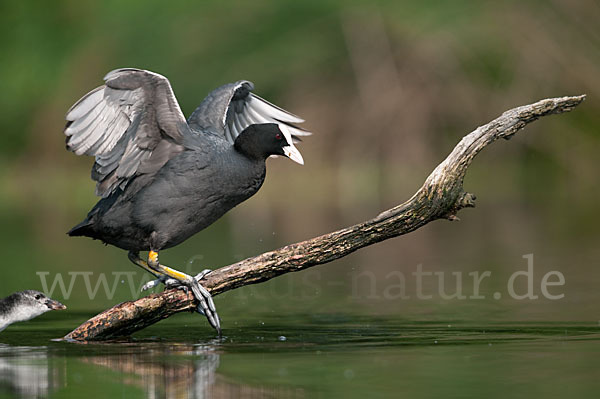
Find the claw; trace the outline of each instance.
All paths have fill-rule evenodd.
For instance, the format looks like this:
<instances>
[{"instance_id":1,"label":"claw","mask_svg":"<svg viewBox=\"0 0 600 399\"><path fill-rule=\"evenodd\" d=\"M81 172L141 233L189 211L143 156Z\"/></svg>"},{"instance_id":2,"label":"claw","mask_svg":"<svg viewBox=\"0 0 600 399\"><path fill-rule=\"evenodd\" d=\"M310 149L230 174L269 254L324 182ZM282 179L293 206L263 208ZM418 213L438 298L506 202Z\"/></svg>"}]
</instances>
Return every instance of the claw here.
<instances>
[{"instance_id":1,"label":"claw","mask_svg":"<svg viewBox=\"0 0 600 399\"><path fill-rule=\"evenodd\" d=\"M163 283L167 289L170 288L174 288L182 285L182 283L175 279L167 277L167 276L162 275L158 278L150 281L143 285L141 290L144 291L155 287L161 283Z\"/></svg>"},{"instance_id":2,"label":"claw","mask_svg":"<svg viewBox=\"0 0 600 399\"><path fill-rule=\"evenodd\" d=\"M142 286L141 291L146 291L146 290L154 288L156 286L161 283L161 281L160 279L156 279L148 282Z\"/></svg>"},{"instance_id":3,"label":"claw","mask_svg":"<svg viewBox=\"0 0 600 399\"><path fill-rule=\"evenodd\" d=\"M221 335L220 321L211 295L208 290L199 284L197 280L193 277L188 283L194 294L195 298L199 300L198 311L204 314L207 318L212 327L216 329L219 335Z\"/></svg>"},{"instance_id":4,"label":"claw","mask_svg":"<svg viewBox=\"0 0 600 399\"><path fill-rule=\"evenodd\" d=\"M187 288L187 287L177 280L172 278L167 278L165 282L164 283L166 288L169 289L173 288L184 289L183 287Z\"/></svg>"},{"instance_id":5,"label":"claw","mask_svg":"<svg viewBox=\"0 0 600 399\"><path fill-rule=\"evenodd\" d=\"M199 273L193 278L197 281L198 281L202 279L207 275L213 271L210 269L205 269Z\"/></svg>"},{"instance_id":6,"label":"claw","mask_svg":"<svg viewBox=\"0 0 600 399\"><path fill-rule=\"evenodd\" d=\"M183 291L184 291L187 295L189 291L189 287L185 285L178 285L174 287L176 288Z\"/></svg>"}]
</instances>

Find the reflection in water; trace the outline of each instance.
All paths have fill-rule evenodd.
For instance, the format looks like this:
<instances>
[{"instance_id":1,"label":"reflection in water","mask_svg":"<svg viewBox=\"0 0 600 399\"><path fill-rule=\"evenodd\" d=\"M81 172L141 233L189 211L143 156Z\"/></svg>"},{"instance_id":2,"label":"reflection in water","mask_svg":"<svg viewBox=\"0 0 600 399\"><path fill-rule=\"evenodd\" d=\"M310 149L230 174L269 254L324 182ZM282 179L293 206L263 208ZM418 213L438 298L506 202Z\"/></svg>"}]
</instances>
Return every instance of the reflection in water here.
<instances>
[{"instance_id":1,"label":"reflection in water","mask_svg":"<svg viewBox=\"0 0 600 399\"><path fill-rule=\"evenodd\" d=\"M86 363L105 367L111 370L123 373L123 384L133 385L143 389L149 398L159 397L174 398L186 397L191 398L205 398L215 382L215 376L219 363L219 354L212 349L204 346L178 345L158 346L160 347L146 346L136 348L133 352L126 350L120 354L105 356L91 356L80 359Z\"/></svg>"},{"instance_id":2,"label":"reflection in water","mask_svg":"<svg viewBox=\"0 0 600 399\"><path fill-rule=\"evenodd\" d=\"M48 349L45 347L28 347L20 346L16 347L8 345L0 344L0 392L9 392L19 398L39 398L48 397L48 394L54 391L61 386L63 380L60 376L58 369L50 370L48 359Z\"/></svg>"},{"instance_id":3,"label":"reflection in water","mask_svg":"<svg viewBox=\"0 0 600 399\"><path fill-rule=\"evenodd\" d=\"M152 342L114 343L84 345L72 344L35 347L0 344L0 397L23 398L46 398L59 393L79 391L81 387L93 383L105 388L124 385L136 388L145 398L193 398L222 397L277 398L304 397L303 391L271 386L250 385L234 381L217 373L220 362L219 342L201 345L172 343L166 344ZM103 391L96 391L95 396L102 395ZM82 363L92 368L82 368ZM95 390L90 385L87 390Z\"/></svg>"},{"instance_id":4,"label":"reflection in water","mask_svg":"<svg viewBox=\"0 0 600 399\"><path fill-rule=\"evenodd\" d=\"M368 317L344 320L343 316L329 315L326 321L308 322L302 319L294 324L278 316L284 322L278 325L268 319L264 325L235 330L221 340L199 341L191 336L196 332L181 328L164 328L161 333L172 338L158 341L152 338L108 343L79 344L49 341L50 336L60 336L54 330L41 334L15 330L6 332L0 339L15 346L0 344L0 398L95 398L126 399L149 398L204 398L391 397L454 397L495 397L496 392L516 391L521 397L547 397L550 391L557 397L597 397L600 381L596 376L600 365L600 332L597 323L533 323L472 325L459 322L450 324L429 322L408 323L403 320ZM35 347L41 341L47 345Z\"/></svg>"},{"instance_id":5,"label":"reflection in water","mask_svg":"<svg viewBox=\"0 0 600 399\"><path fill-rule=\"evenodd\" d=\"M100 356L90 356L81 358L82 362L122 373L121 383L132 386L136 386L144 391L147 398L205 398L209 397L230 398L278 398L303 397L302 392L295 390L247 385L233 381L217 373L220 361L220 355L217 351L218 345L200 345L182 344L156 345L146 344L127 348L122 348L119 354Z\"/></svg>"}]
</instances>

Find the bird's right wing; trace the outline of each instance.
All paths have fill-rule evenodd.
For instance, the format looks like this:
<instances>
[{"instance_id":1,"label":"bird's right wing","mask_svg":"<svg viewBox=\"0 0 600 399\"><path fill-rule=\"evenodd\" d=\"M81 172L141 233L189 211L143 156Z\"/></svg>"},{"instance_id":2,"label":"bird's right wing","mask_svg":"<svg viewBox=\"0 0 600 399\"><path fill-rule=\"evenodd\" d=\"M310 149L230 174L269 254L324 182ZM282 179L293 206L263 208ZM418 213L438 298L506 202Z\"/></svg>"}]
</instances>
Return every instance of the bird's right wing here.
<instances>
[{"instance_id":1,"label":"bird's right wing","mask_svg":"<svg viewBox=\"0 0 600 399\"><path fill-rule=\"evenodd\" d=\"M92 170L92 178L97 181L96 194L105 197L124 185L136 174L153 173L162 167L169 159L183 150L182 142L189 129L169 82L164 76L148 71L130 68L113 70L104 77L105 84L88 93L72 106L66 115L67 123L65 130L67 149L79 155L91 155L96 158Z\"/></svg>"},{"instance_id":2,"label":"bird's right wing","mask_svg":"<svg viewBox=\"0 0 600 399\"><path fill-rule=\"evenodd\" d=\"M233 144L238 135L246 128L252 124L275 123L279 124L284 134L289 135L288 141L299 141L299 136L304 136L312 134L296 125L305 121L301 118L265 100L252 92L254 85L248 81L237 81L239 82L224 85L212 91L203 101L189 118L188 123L191 127L202 131L209 130L223 135L229 142Z\"/></svg>"}]
</instances>

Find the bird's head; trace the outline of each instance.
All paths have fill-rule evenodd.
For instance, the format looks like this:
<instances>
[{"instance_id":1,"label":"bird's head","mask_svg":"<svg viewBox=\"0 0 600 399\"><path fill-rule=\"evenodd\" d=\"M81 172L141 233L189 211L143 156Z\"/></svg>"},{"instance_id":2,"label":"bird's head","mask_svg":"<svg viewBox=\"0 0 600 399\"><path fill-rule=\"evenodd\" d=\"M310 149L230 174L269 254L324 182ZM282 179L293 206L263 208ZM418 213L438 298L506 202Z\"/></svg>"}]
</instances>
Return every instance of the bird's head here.
<instances>
[{"instance_id":1,"label":"bird's head","mask_svg":"<svg viewBox=\"0 0 600 399\"><path fill-rule=\"evenodd\" d=\"M66 309L66 306L48 297L39 291L31 290L28 290L15 293L5 298L0 300L1 304L2 316L0 319L0 332L9 325L16 322L27 321L51 310L59 310Z\"/></svg>"},{"instance_id":2,"label":"bird's head","mask_svg":"<svg viewBox=\"0 0 600 399\"><path fill-rule=\"evenodd\" d=\"M66 309L66 306L59 302L48 297L39 291L33 290L28 290L13 294L19 296L16 298L15 305L25 313L31 313L33 318L34 317L51 310L61 310Z\"/></svg>"},{"instance_id":3,"label":"bird's head","mask_svg":"<svg viewBox=\"0 0 600 399\"><path fill-rule=\"evenodd\" d=\"M291 134L284 124L269 123L263 124L253 124L249 126L236 138L234 146L238 151L251 158L258 159L265 159L270 156L275 155L283 155L300 164L304 164L302 156L294 144L294 140L300 140Z\"/></svg>"}]
</instances>

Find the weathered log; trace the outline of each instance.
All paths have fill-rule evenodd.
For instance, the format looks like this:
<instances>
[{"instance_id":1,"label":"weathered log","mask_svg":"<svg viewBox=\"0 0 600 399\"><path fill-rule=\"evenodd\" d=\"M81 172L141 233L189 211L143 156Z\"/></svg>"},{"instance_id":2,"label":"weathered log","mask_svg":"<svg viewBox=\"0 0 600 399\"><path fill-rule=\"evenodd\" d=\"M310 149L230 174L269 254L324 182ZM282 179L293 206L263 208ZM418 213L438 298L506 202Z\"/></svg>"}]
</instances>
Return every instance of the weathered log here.
<instances>
[{"instance_id":1,"label":"weathered log","mask_svg":"<svg viewBox=\"0 0 600 399\"><path fill-rule=\"evenodd\" d=\"M363 247L411 232L434 220L443 218L451 220L457 219L456 213L463 208L475 206L475 196L463 190L464 176L474 157L484 148L499 138L509 139L527 124L543 116L571 111L585 99L585 95L547 99L506 111L498 118L466 135L443 162L437 166L417 192L407 201L378 215L372 219L331 233L293 244L214 270L203 280L203 284L213 296L243 286L262 282L286 273L299 271L343 257ZM193 311L196 306L194 296L176 288L157 294L152 294L137 300L122 303L97 315L84 323L63 338L69 340L100 340L129 335L176 313L184 311Z\"/></svg>"}]
</instances>

